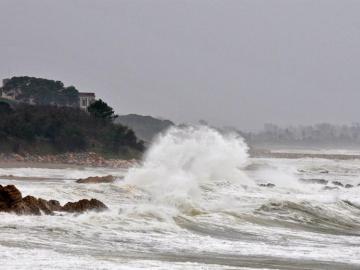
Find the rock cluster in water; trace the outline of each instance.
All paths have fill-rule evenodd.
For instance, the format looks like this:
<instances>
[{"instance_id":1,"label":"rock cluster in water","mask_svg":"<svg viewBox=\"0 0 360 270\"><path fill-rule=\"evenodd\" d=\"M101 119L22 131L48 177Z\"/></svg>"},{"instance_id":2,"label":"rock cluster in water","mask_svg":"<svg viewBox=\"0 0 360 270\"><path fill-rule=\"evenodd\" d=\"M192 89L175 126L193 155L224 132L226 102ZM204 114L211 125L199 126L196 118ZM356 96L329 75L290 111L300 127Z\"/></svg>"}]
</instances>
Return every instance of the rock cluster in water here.
<instances>
[{"instance_id":1,"label":"rock cluster in water","mask_svg":"<svg viewBox=\"0 0 360 270\"><path fill-rule=\"evenodd\" d=\"M93 176L86 178L83 179L79 179L75 182L80 183L111 183L115 181L115 177L111 175L106 175L108 176Z\"/></svg>"},{"instance_id":2,"label":"rock cluster in water","mask_svg":"<svg viewBox=\"0 0 360 270\"><path fill-rule=\"evenodd\" d=\"M23 198L21 192L14 185L0 186L0 212L4 212L15 213L21 215L40 215L43 213L49 215L53 214L55 210L56 211L74 213L81 213L85 211L91 210L100 211L107 209L107 206L99 200L93 199L89 200L85 199L80 200L76 202L69 202L62 206L58 201L54 200L45 200L41 198L36 198L32 196L27 196Z\"/></svg>"}]
</instances>

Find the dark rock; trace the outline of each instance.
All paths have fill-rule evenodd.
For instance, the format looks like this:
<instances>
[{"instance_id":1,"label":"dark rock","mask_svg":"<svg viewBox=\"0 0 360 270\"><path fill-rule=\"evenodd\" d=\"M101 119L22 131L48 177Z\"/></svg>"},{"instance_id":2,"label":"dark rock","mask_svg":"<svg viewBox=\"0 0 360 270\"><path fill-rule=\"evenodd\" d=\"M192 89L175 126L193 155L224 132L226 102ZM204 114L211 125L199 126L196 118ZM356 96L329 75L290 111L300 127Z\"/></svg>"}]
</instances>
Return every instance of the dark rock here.
<instances>
[{"instance_id":1,"label":"dark rock","mask_svg":"<svg viewBox=\"0 0 360 270\"><path fill-rule=\"evenodd\" d=\"M62 210L62 206L60 205L59 201L55 200L50 200L47 202L49 207L52 211L60 211Z\"/></svg>"},{"instance_id":2,"label":"dark rock","mask_svg":"<svg viewBox=\"0 0 360 270\"><path fill-rule=\"evenodd\" d=\"M13 206L11 210L16 213L22 215L41 215L41 209L39 206L39 204L38 199L32 196L26 196L21 202L16 205ZM45 214L50 214L50 212L44 211Z\"/></svg>"},{"instance_id":3,"label":"dark rock","mask_svg":"<svg viewBox=\"0 0 360 270\"><path fill-rule=\"evenodd\" d=\"M350 184L346 184L345 187L346 188L353 188L354 186Z\"/></svg>"},{"instance_id":4,"label":"dark rock","mask_svg":"<svg viewBox=\"0 0 360 270\"><path fill-rule=\"evenodd\" d=\"M275 184L269 183L265 184L259 184L259 186L263 187L267 187L271 188L275 187Z\"/></svg>"},{"instance_id":5,"label":"dark rock","mask_svg":"<svg viewBox=\"0 0 360 270\"><path fill-rule=\"evenodd\" d=\"M88 199L83 199L77 202L69 202L65 204L62 208L62 211L74 213L72 212L84 212L90 210L94 210L99 211L107 209L107 206L100 201L95 199L87 200Z\"/></svg>"},{"instance_id":6,"label":"dark rock","mask_svg":"<svg viewBox=\"0 0 360 270\"><path fill-rule=\"evenodd\" d=\"M325 190L337 190L340 188L336 187L325 186L324 189Z\"/></svg>"},{"instance_id":7,"label":"dark rock","mask_svg":"<svg viewBox=\"0 0 360 270\"><path fill-rule=\"evenodd\" d=\"M48 215L52 215L54 211L75 212L79 213L90 210L95 210L99 211L107 209L107 206L100 201L94 199L88 200L84 199L77 202L69 202L65 205L61 206L59 202L55 200L50 200L48 201L41 198L36 198L32 196L27 196L23 198L21 193L14 185L10 185L3 187L0 184L0 212L4 212L15 213L21 215L40 215L43 213Z\"/></svg>"},{"instance_id":8,"label":"dark rock","mask_svg":"<svg viewBox=\"0 0 360 270\"><path fill-rule=\"evenodd\" d=\"M40 210L46 214L52 214L52 212L53 212L49 206L47 201L41 198L37 199L36 200L36 205Z\"/></svg>"},{"instance_id":9,"label":"dark rock","mask_svg":"<svg viewBox=\"0 0 360 270\"><path fill-rule=\"evenodd\" d=\"M308 183L312 183L325 185L329 182L327 180L323 179L299 179L303 182Z\"/></svg>"},{"instance_id":10,"label":"dark rock","mask_svg":"<svg viewBox=\"0 0 360 270\"><path fill-rule=\"evenodd\" d=\"M101 176L90 177L83 179L79 179L75 182L80 183L111 183L115 181L115 177L111 175L106 175L108 176L99 177Z\"/></svg>"},{"instance_id":11,"label":"dark rock","mask_svg":"<svg viewBox=\"0 0 360 270\"><path fill-rule=\"evenodd\" d=\"M332 181L332 182L334 185L344 187L344 186L341 182L337 181Z\"/></svg>"},{"instance_id":12,"label":"dark rock","mask_svg":"<svg viewBox=\"0 0 360 270\"><path fill-rule=\"evenodd\" d=\"M43 211L46 214L52 214L54 210L55 211L61 211L61 208L60 203L54 200L50 200L53 202L57 202L57 203L59 206L59 208L56 207L56 203L55 205L49 201L45 200L41 198L40 198L36 201L38 201L38 206L42 212Z\"/></svg>"},{"instance_id":13,"label":"dark rock","mask_svg":"<svg viewBox=\"0 0 360 270\"><path fill-rule=\"evenodd\" d=\"M22 201L11 206L7 212L14 212L21 215L39 215L42 213L49 215L53 214L53 211L61 211L61 207L59 202L53 200L49 201L39 198L39 199L32 196L27 196L22 199ZM55 203L53 202L57 202L57 204Z\"/></svg>"},{"instance_id":14,"label":"dark rock","mask_svg":"<svg viewBox=\"0 0 360 270\"><path fill-rule=\"evenodd\" d=\"M13 185L10 185L3 187L0 184L0 199L5 205L10 206L19 202L22 200L22 195L20 191Z\"/></svg>"}]
</instances>

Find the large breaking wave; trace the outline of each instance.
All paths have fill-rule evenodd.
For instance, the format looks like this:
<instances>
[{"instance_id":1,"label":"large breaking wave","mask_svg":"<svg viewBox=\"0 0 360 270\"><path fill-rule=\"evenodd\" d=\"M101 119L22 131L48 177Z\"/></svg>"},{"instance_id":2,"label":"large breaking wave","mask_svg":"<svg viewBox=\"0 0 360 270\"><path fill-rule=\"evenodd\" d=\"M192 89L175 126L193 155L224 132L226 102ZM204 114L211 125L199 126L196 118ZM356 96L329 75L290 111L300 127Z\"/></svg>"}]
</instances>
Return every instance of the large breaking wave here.
<instances>
[{"instance_id":1,"label":"large breaking wave","mask_svg":"<svg viewBox=\"0 0 360 270\"><path fill-rule=\"evenodd\" d=\"M324 231L338 233L358 234L358 224L352 219L353 213L339 215L337 211L343 211L344 204L335 191L326 191L322 185L307 184L297 176L298 170L280 160L270 165L260 163L256 164L248 158L248 147L242 138L235 134L223 134L211 128L204 126L189 126L187 127L173 127L157 138L146 154L141 166L130 169L125 179L125 183L145 192L148 196L145 205L156 203L156 207L147 206L146 211L164 212L158 206L174 206L183 213L198 213L228 215L234 216L241 222L249 222L255 224L266 224L270 226L290 227L294 226L306 230ZM271 189L257 186L267 180L276 185ZM176 216L177 212L170 212Z\"/></svg>"},{"instance_id":2,"label":"large breaking wave","mask_svg":"<svg viewBox=\"0 0 360 270\"><path fill-rule=\"evenodd\" d=\"M248 148L242 138L235 134L222 134L215 130L205 126L190 126L181 128L173 127L164 134L157 138L146 154L143 163L141 167L131 169L126 177L125 182L145 190L151 194L153 200L160 202L164 202L176 204L188 201L196 200L201 195L201 186L218 181L226 181L235 182L244 185L252 185L253 183L242 170L246 163L248 158Z\"/></svg>"}]
</instances>

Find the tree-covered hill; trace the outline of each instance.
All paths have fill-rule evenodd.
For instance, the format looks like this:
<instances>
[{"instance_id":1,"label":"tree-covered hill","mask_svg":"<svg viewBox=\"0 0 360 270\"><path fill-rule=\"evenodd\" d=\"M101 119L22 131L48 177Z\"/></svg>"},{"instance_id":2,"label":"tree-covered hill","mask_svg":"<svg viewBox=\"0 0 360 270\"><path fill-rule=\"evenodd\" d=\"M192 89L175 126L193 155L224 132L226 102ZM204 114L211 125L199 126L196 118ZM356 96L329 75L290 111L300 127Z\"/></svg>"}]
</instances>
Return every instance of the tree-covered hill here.
<instances>
[{"instance_id":1,"label":"tree-covered hill","mask_svg":"<svg viewBox=\"0 0 360 270\"><path fill-rule=\"evenodd\" d=\"M146 116L133 114L127 115L121 115L116 118L116 122L127 126L134 130L139 138L147 142L151 142L154 137L165 130L174 125L174 123L169 120L164 120L155 118L150 116Z\"/></svg>"},{"instance_id":2,"label":"tree-covered hill","mask_svg":"<svg viewBox=\"0 0 360 270\"><path fill-rule=\"evenodd\" d=\"M10 79L5 79L3 87L0 90L8 95L14 95L15 99L18 101L26 103L31 103L39 105L49 105L72 106L76 107L79 103L79 91L73 86L65 87L63 83L60 81L51 80L39 78L24 76L19 77L13 77Z\"/></svg>"},{"instance_id":3,"label":"tree-covered hill","mask_svg":"<svg viewBox=\"0 0 360 270\"><path fill-rule=\"evenodd\" d=\"M116 125L107 119L99 117L76 108L68 107L44 106L34 106L25 104L21 104L10 106L8 103L0 102L0 152L7 153L13 152L20 153L49 154L55 154L67 152L95 152L100 153L106 156L124 158L131 158L139 156L144 149L143 142L138 140L134 132L125 126L121 125Z\"/></svg>"}]
</instances>

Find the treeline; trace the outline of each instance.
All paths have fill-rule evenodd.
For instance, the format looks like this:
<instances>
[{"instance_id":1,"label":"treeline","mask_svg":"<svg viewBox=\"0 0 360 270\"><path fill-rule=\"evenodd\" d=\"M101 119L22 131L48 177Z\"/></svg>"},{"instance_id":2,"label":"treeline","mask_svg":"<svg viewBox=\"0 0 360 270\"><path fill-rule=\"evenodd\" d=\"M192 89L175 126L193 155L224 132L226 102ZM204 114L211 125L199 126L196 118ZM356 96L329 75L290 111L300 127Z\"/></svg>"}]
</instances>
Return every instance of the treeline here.
<instances>
[{"instance_id":1,"label":"treeline","mask_svg":"<svg viewBox=\"0 0 360 270\"><path fill-rule=\"evenodd\" d=\"M17 77L12 77L11 79L7 79L3 80L3 86L0 90L1 91L8 95L11 94L15 96L16 100L21 102L30 103L41 105L51 105L68 106L72 106L76 107L79 103L79 91L73 86L65 87L63 83L60 81L51 80L47 79L24 76Z\"/></svg>"},{"instance_id":2,"label":"treeline","mask_svg":"<svg viewBox=\"0 0 360 270\"><path fill-rule=\"evenodd\" d=\"M54 154L68 152L92 151L106 155L127 158L137 157L144 149L143 142L138 140L134 132L125 126L113 123L110 117L103 117L95 113L88 113L79 109L70 107L42 106L33 106L25 104L19 104L15 106L11 106L4 102L0 102L0 152L32 153L41 154Z\"/></svg>"},{"instance_id":3,"label":"treeline","mask_svg":"<svg viewBox=\"0 0 360 270\"><path fill-rule=\"evenodd\" d=\"M283 128L273 124L267 124L264 126L264 130L256 133L241 133L251 145L274 145L311 146L341 146L343 147L360 146L360 124L344 125L336 125L325 123L320 124L303 126L292 126Z\"/></svg>"}]
</instances>

